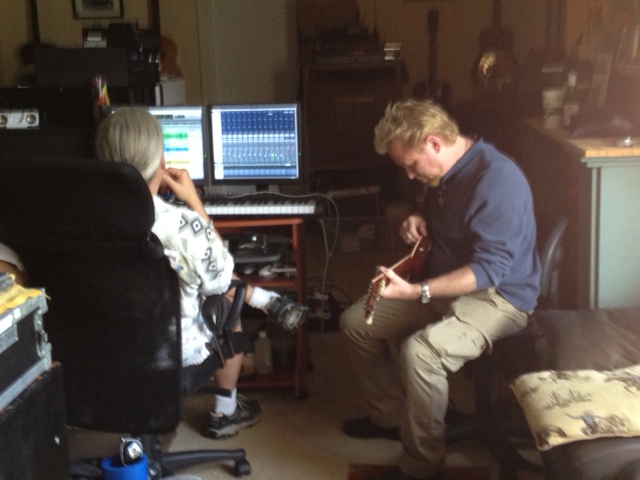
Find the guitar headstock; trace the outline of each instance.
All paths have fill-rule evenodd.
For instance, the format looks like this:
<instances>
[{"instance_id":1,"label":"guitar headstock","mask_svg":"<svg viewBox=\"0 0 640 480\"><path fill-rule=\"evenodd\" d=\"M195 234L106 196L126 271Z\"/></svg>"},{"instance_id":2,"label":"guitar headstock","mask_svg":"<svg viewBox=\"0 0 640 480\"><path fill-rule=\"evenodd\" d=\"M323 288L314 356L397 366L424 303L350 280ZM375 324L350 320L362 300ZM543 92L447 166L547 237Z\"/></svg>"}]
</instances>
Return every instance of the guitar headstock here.
<instances>
[{"instance_id":1,"label":"guitar headstock","mask_svg":"<svg viewBox=\"0 0 640 480\"><path fill-rule=\"evenodd\" d=\"M385 289L386 283L384 277L377 277L370 284L366 302L365 303L365 313L364 317L368 325L371 325L373 322L373 318L375 307L377 303L380 298L381 292Z\"/></svg>"}]
</instances>

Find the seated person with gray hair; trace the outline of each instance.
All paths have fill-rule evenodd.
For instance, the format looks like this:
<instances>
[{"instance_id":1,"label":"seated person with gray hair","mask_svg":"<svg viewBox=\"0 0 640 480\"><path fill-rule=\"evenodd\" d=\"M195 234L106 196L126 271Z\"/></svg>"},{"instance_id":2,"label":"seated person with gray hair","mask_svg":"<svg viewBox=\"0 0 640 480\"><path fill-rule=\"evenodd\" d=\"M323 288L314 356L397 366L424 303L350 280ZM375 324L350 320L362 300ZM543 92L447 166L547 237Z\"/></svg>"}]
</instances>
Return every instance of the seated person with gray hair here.
<instances>
[{"instance_id":1,"label":"seated person with gray hair","mask_svg":"<svg viewBox=\"0 0 640 480\"><path fill-rule=\"evenodd\" d=\"M142 107L122 107L102 121L96 135L96 152L100 160L129 164L138 170L148 185L155 206L155 220L152 230L164 247L164 252L178 276L181 298L182 362L185 367L202 363L210 354L208 346L213 337L202 315L201 308L205 298L212 295L225 294L225 300L230 306L233 295L234 261L206 212L187 170L165 167L163 133L157 120ZM261 410L258 402L237 394L237 384L244 354L241 352L226 360L225 366L212 372L216 387L214 404L210 414L207 435L214 438L228 437L247 427L254 425L260 420ZM244 302L267 313L286 331L294 331L306 320L308 309L275 292L247 285ZM0 244L0 271L7 270L17 276L21 271L19 257L7 247ZM167 202L159 196L159 192L170 192L180 204ZM241 329L239 321L237 330Z\"/></svg>"}]
</instances>

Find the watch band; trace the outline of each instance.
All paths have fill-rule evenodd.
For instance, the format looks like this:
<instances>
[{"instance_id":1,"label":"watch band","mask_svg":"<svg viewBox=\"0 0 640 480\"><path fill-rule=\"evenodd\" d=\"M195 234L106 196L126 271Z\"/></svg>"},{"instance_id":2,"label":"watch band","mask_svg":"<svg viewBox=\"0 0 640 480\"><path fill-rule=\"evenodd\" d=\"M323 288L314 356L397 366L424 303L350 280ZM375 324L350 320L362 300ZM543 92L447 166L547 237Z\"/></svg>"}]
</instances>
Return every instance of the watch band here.
<instances>
[{"instance_id":1,"label":"watch band","mask_svg":"<svg viewBox=\"0 0 640 480\"><path fill-rule=\"evenodd\" d=\"M430 290L428 285L427 282L422 282L421 285L421 295L420 299L421 303L425 304L429 303L429 302L431 298Z\"/></svg>"}]
</instances>

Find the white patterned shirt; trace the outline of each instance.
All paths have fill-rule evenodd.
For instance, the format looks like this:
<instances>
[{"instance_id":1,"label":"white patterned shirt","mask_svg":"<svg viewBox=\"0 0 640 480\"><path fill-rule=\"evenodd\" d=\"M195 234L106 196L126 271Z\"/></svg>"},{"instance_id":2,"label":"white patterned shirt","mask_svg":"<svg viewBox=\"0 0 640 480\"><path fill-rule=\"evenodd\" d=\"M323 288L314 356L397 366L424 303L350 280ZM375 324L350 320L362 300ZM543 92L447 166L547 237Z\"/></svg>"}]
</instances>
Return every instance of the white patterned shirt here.
<instances>
[{"instance_id":1,"label":"white patterned shirt","mask_svg":"<svg viewBox=\"0 0 640 480\"><path fill-rule=\"evenodd\" d=\"M189 208L167 203L158 196L154 196L155 220L152 230L163 245L165 254L179 277L181 296L182 358L184 366L199 364L210 354L206 347L212 336L201 316L201 307L204 297L226 292L229 287L234 267L233 258L215 232L211 221L205 219Z\"/></svg>"}]
</instances>

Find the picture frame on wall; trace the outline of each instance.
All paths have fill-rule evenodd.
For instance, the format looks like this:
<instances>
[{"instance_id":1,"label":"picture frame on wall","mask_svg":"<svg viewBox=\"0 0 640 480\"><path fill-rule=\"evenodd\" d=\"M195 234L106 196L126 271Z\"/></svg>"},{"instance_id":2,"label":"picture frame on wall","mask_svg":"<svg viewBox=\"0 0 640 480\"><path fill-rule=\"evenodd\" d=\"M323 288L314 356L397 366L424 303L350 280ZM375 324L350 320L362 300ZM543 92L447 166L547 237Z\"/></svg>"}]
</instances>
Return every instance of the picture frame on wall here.
<instances>
[{"instance_id":1,"label":"picture frame on wall","mask_svg":"<svg viewBox=\"0 0 640 480\"><path fill-rule=\"evenodd\" d=\"M117 18L123 18L123 7L122 0L72 0L73 5L74 17L78 19Z\"/></svg>"}]
</instances>

